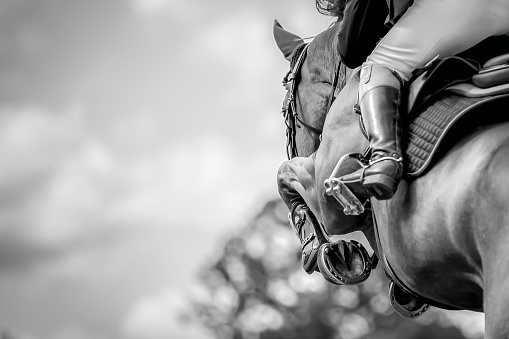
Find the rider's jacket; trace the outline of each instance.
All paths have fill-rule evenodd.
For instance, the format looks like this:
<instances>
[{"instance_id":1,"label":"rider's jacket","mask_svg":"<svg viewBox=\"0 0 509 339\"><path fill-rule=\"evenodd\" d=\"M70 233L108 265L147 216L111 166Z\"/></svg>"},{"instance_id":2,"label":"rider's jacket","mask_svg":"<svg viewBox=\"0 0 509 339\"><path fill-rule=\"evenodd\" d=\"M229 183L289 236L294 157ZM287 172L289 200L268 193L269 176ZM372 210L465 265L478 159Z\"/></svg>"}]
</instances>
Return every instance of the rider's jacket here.
<instances>
[{"instance_id":1,"label":"rider's jacket","mask_svg":"<svg viewBox=\"0 0 509 339\"><path fill-rule=\"evenodd\" d=\"M350 68L354 68L361 65L371 53L380 39L383 38L390 28L399 18L413 2L413 0L386 0L386 2L379 0L347 0L342 26L339 32L338 47L338 51L345 65Z\"/></svg>"},{"instance_id":2,"label":"rider's jacket","mask_svg":"<svg viewBox=\"0 0 509 339\"><path fill-rule=\"evenodd\" d=\"M389 13L388 14L386 21L386 23L392 26L404 13L413 2L413 0L386 0Z\"/></svg>"},{"instance_id":3,"label":"rider's jacket","mask_svg":"<svg viewBox=\"0 0 509 339\"><path fill-rule=\"evenodd\" d=\"M373 50L380 39L388 32L389 28L384 24L389 13L388 8L385 2L381 0L348 0L345 7L344 16L338 35L338 51L344 64L348 67L352 69L362 64Z\"/></svg>"}]
</instances>

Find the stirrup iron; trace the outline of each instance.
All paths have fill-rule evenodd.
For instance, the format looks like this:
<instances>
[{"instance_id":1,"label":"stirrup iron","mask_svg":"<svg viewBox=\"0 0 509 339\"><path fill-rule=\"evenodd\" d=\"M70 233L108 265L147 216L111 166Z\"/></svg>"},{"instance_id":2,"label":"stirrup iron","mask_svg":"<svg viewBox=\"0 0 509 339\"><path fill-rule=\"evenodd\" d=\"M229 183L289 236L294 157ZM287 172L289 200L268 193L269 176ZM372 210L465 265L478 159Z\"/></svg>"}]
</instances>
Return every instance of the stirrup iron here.
<instances>
[{"instance_id":1,"label":"stirrup iron","mask_svg":"<svg viewBox=\"0 0 509 339\"><path fill-rule=\"evenodd\" d=\"M324 181L325 191L326 194L335 198L340 203L343 208L343 213L346 215L359 215L365 212L365 208L364 204L367 202L362 203L340 178L334 176L338 171L344 162L349 159L353 159L358 162L361 167L364 167L362 155L355 153L350 153L342 156L336 165L330 177Z\"/></svg>"},{"instance_id":2,"label":"stirrup iron","mask_svg":"<svg viewBox=\"0 0 509 339\"><path fill-rule=\"evenodd\" d=\"M420 301L420 305L413 310L409 310L399 303L395 295L397 288L406 293L402 288L398 286L391 279L389 287L389 293L390 303L394 310L400 315L407 318L415 318L421 315L429 309L430 305Z\"/></svg>"}]
</instances>

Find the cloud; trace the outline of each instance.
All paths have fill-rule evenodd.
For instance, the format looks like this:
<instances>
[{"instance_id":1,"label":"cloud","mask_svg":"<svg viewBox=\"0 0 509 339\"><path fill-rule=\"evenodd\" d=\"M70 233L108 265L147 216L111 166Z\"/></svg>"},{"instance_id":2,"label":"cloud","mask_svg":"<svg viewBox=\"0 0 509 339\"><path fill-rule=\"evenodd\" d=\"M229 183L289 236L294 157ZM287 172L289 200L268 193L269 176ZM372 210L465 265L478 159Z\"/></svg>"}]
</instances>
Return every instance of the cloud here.
<instances>
[{"instance_id":1,"label":"cloud","mask_svg":"<svg viewBox=\"0 0 509 339\"><path fill-rule=\"evenodd\" d=\"M178 1L172 0L130 0L131 3L135 10L140 12L149 14L158 12L169 7L170 6L178 3Z\"/></svg>"},{"instance_id":2,"label":"cloud","mask_svg":"<svg viewBox=\"0 0 509 339\"><path fill-rule=\"evenodd\" d=\"M111 339L112 337L102 334L96 333L92 333L78 326L70 326L61 328L49 335L48 339Z\"/></svg>"},{"instance_id":3,"label":"cloud","mask_svg":"<svg viewBox=\"0 0 509 339\"><path fill-rule=\"evenodd\" d=\"M176 21L180 24L186 24L189 20L189 14L194 12L196 16L204 15L195 10L196 4L192 1L166 0L129 0L133 10L139 15L145 18L153 20L155 17L164 18L170 18Z\"/></svg>"},{"instance_id":4,"label":"cloud","mask_svg":"<svg viewBox=\"0 0 509 339\"><path fill-rule=\"evenodd\" d=\"M107 217L108 208L114 200L115 185L107 181L119 169L115 167L114 161L106 146L92 136L84 124L83 111L79 108L72 108L58 113L31 106L7 107L0 108L0 156L3 160L0 164L0 274L5 274L7 270L37 266L48 267L41 264L52 262L59 257L66 258L70 252L80 253L86 248L94 248L99 244L104 244L120 234Z\"/></svg>"},{"instance_id":5,"label":"cloud","mask_svg":"<svg viewBox=\"0 0 509 339\"><path fill-rule=\"evenodd\" d=\"M48 336L48 339L111 339L111 336L100 333L93 333L79 326L69 326L63 327L58 329L54 332Z\"/></svg>"},{"instance_id":6,"label":"cloud","mask_svg":"<svg viewBox=\"0 0 509 339\"><path fill-rule=\"evenodd\" d=\"M27 38L24 53L37 51L43 41L49 43L38 57L24 58L19 49L9 49L13 64L11 73L0 82L3 101L16 104L0 106L0 284L4 292L0 314L7 314L27 328L62 328L52 332L55 338L103 338L93 330L117 319L122 305L169 284L185 284L222 234L250 217L267 198L275 194L275 170L284 157L284 125L278 114L283 94L280 81L287 69L271 38L272 14L263 11L274 6L286 12L288 26L310 24L294 13L303 13L295 2L260 2L148 0L72 2L61 13L49 7L26 1L8 0L9 8L19 3L27 4L9 21L5 21L7 38L25 22L30 22L43 40ZM154 328L153 337L172 330L194 339L202 335L183 327L173 309L181 300L178 290L173 288L138 300L126 315L122 330L132 338ZM39 308L48 310L42 318L34 315ZM83 104L65 108L73 100ZM186 250L186 261L176 260ZM94 27L90 28L90 14L94 14ZM127 14L123 6L132 6Z\"/></svg>"},{"instance_id":7,"label":"cloud","mask_svg":"<svg viewBox=\"0 0 509 339\"><path fill-rule=\"evenodd\" d=\"M111 244L128 241L134 236L141 243L155 235L190 236L177 226L185 224L191 233L202 234L219 233L232 227L250 213L253 205L261 204L260 194L265 194L273 188L272 169L263 165L267 163L267 154L252 154L247 157L237 151L237 145L229 143L227 137L215 131L205 131L184 142L168 143L150 137L159 126L150 124L133 134L134 139L151 140L144 148L151 151L120 154L108 141L97 137L87 123L87 112L79 108L72 108L64 112L53 112L30 106L0 108L0 155L5 161L0 164L0 275L18 269L36 269L38 275L48 280L64 277L82 277L89 280L93 277L86 273L111 250Z\"/></svg>"},{"instance_id":8,"label":"cloud","mask_svg":"<svg viewBox=\"0 0 509 339\"><path fill-rule=\"evenodd\" d=\"M71 111L69 115L60 116L35 107L1 107L0 112L0 155L3 160L0 164L0 193L9 195L27 188L25 182L33 183L44 179L60 162L67 152L77 145L81 134L77 122L78 110Z\"/></svg>"},{"instance_id":9,"label":"cloud","mask_svg":"<svg viewBox=\"0 0 509 339\"><path fill-rule=\"evenodd\" d=\"M169 288L157 294L151 295L140 299L131 306L121 324L121 330L122 338L129 339L165 339L170 338L189 339L212 338L209 334L195 324L189 322L184 319L188 302L185 298L181 290Z\"/></svg>"}]
</instances>

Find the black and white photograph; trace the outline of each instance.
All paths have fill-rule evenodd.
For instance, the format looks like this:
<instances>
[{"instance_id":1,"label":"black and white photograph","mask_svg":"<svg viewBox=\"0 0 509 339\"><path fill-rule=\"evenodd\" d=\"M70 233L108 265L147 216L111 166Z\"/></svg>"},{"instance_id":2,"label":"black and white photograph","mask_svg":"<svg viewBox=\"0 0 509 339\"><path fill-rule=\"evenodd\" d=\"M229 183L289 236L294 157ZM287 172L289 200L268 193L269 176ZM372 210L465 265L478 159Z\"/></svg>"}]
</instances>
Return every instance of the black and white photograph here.
<instances>
[{"instance_id":1,"label":"black and white photograph","mask_svg":"<svg viewBox=\"0 0 509 339\"><path fill-rule=\"evenodd\" d=\"M195 0L0 0L0 339L509 339L509 113L509 0Z\"/></svg>"}]
</instances>

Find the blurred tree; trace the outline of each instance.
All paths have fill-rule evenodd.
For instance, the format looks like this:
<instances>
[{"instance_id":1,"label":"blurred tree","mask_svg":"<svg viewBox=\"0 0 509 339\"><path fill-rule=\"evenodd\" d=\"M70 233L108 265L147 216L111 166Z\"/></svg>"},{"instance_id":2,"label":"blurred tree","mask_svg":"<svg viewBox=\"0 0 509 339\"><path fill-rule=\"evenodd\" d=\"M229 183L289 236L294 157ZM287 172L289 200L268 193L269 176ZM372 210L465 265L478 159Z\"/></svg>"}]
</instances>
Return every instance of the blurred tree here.
<instances>
[{"instance_id":1,"label":"blurred tree","mask_svg":"<svg viewBox=\"0 0 509 339\"><path fill-rule=\"evenodd\" d=\"M387 280L378 267L367 281L355 286L337 286L327 283L318 272L308 276L301 268L299 241L287 221L287 208L280 200L269 202L247 227L237 235L228 240L220 257L202 272L200 278L201 293L193 301L198 318L221 339L254 338L268 339L285 338L314 339L318 338L349 339L375 338L384 339L465 338L460 330L446 322L437 312L430 311L416 320L405 319L394 312L389 304Z\"/></svg>"}]
</instances>

